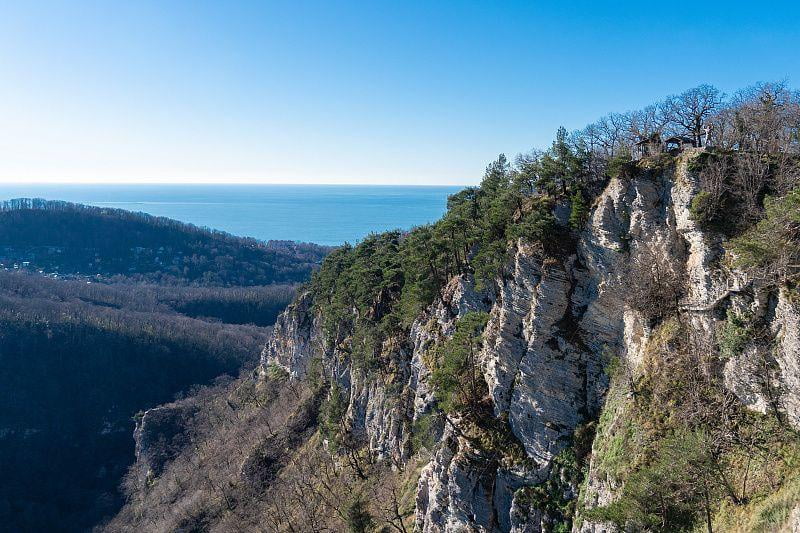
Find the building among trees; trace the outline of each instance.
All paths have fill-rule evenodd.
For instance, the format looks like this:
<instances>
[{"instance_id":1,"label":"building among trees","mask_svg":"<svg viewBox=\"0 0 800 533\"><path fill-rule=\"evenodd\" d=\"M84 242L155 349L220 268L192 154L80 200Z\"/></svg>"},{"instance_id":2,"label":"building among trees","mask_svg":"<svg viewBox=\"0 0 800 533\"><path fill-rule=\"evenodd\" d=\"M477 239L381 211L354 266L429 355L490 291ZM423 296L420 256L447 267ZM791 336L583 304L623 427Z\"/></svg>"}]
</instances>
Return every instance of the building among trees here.
<instances>
[{"instance_id":1,"label":"building among trees","mask_svg":"<svg viewBox=\"0 0 800 533\"><path fill-rule=\"evenodd\" d=\"M634 158L638 160L642 158L657 155L663 152L663 145L660 133L656 133L643 138L634 144Z\"/></svg>"}]
</instances>

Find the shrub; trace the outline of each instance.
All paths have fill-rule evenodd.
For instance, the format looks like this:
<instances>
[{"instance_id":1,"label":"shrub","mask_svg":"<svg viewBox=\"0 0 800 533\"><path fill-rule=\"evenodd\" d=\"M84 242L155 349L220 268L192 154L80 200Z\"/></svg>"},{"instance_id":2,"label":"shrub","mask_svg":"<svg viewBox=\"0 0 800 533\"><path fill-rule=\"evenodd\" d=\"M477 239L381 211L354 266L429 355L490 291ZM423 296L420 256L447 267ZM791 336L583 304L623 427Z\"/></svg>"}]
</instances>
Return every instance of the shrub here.
<instances>
[{"instance_id":1,"label":"shrub","mask_svg":"<svg viewBox=\"0 0 800 533\"><path fill-rule=\"evenodd\" d=\"M612 157L607 164L607 173L610 178L621 178L630 177L634 175L636 171L636 164L632 161L629 153L625 152Z\"/></svg>"},{"instance_id":2,"label":"shrub","mask_svg":"<svg viewBox=\"0 0 800 533\"><path fill-rule=\"evenodd\" d=\"M695 195L690 205L690 212L692 219L702 225L708 224L715 216L715 208L711 194L706 191L701 191Z\"/></svg>"},{"instance_id":3,"label":"shrub","mask_svg":"<svg viewBox=\"0 0 800 533\"><path fill-rule=\"evenodd\" d=\"M580 465L573 448L568 447L557 454L552 461L551 472L547 480L537 485L524 487L518 490L514 497L520 506L538 510L546 514L546 520L550 523L551 531L571 531L572 521L575 514L576 500L570 495L581 482L583 475Z\"/></svg>"},{"instance_id":4,"label":"shrub","mask_svg":"<svg viewBox=\"0 0 800 533\"><path fill-rule=\"evenodd\" d=\"M632 261L627 266L626 277L628 281L627 302L629 306L639 312L653 325L677 314L684 285L683 272L664 260L661 252L644 246L638 249Z\"/></svg>"},{"instance_id":5,"label":"shrub","mask_svg":"<svg viewBox=\"0 0 800 533\"><path fill-rule=\"evenodd\" d=\"M652 451L654 457L648 463L634 472L628 479L623 487L621 497L610 505L590 510L585 513L586 518L611 522L621 529L677 531L692 530L699 515L712 512L709 506L711 499L720 489L715 463L709 452L708 436L698 431L678 430L657 443Z\"/></svg>"},{"instance_id":6,"label":"shrub","mask_svg":"<svg viewBox=\"0 0 800 533\"><path fill-rule=\"evenodd\" d=\"M709 151L705 151L688 160L687 167L690 172L697 173L701 172L707 168L710 162L718 158L717 154Z\"/></svg>"},{"instance_id":7,"label":"shrub","mask_svg":"<svg viewBox=\"0 0 800 533\"><path fill-rule=\"evenodd\" d=\"M438 424L437 415L433 413L427 413L417 418L414 422L412 428L412 435L411 439L412 453L417 453L423 449L432 450L436 444L435 437L436 428Z\"/></svg>"},{"instance_id":8,"label":"shrub","mask_svg":"<svg viewBox=\"0 0 800 533\"><path fill-rule=\"evenodd\" d=\"M718 334L718 341L720 349L720 355L724 358L734 358L741 354L746 346L752 339L754 334L751 316L737 313L729 309L727 313L727 321L722 325Z\"/></svg>"},{"instance_id":9,"label":"shrub","mask_svg":"<svg viewBox=\"0 0 800 533\"><path fill-rule=\"evenodd\" d=\"M266 375L271 381L282 382L288 379L289 373L282 367L274 363L268 363L266 370Z\"/></svg>"}]
</instances>

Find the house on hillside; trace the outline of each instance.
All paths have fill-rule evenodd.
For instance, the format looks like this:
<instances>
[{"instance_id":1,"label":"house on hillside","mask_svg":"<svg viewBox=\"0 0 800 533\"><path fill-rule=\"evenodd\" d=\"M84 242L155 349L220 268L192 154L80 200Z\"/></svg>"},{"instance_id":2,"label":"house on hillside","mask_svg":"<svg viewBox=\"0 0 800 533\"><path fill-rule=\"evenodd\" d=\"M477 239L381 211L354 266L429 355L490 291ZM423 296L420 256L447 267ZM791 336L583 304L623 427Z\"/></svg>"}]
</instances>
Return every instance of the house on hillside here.
<instances>
[{"instance_id":1,"label":"house on hillside","mask_svg":"<svg viewBox=\"0 0 800 533\"><path fill-rule=\"evenodd\" d=\"M638 141L634 146L634 159L637 160L647 157L658 155L663 152L663 144L659 133L655 133Z\"/></svg>"},{"instance_id":2,"label":"house on hillside","mask_svg":"<svg viewBox=\"0 0 800 533\"><path fill-rule=\"evenodd\" d=\"M697 141L692 137L681 135L675 135L664 140L664 151L669 152L681 152L686 149L690 148L697 147Z\"/></svg>"},{"instance_id":3,"label":"house on hillside","mask_svg":"<svg viewBox=\"0 0 800 533\"><path fill-rule=\"evenodd\" d=\"M707 145L708 133L701 137L699 140L691 136L681 135L674 135L662 140L660 134L656 133L642 139L635 143L633 157L634 160L639 160L646 157L656 156L662 153L676 154L682 152L686 149L700 147ZM705 136L705 143L703 138Z\"/></svg>"}]
</instances>

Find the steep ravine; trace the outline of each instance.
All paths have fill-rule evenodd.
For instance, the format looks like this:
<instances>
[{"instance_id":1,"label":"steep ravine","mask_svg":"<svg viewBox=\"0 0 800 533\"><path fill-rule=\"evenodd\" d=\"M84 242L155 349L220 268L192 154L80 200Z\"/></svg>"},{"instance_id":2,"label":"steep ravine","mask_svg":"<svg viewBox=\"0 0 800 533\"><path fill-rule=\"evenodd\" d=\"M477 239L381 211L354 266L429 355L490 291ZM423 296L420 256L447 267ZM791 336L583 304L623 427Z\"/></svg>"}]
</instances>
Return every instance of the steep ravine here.
<instances>
[{"instance_id":1,"label":"steep ravine","mask_svg":"<svg viewBox=\"0 0 800 533\"><path fill-rule=\"evenodd\" d=\"M746 351L724 364L725 385L743 405L764 413L776 402L790 424L800 428L800 344L798 340L799 311L784 292L767 299L743 274L724 267L724 239L701 229L691 218L690 205L700 186L688 162L698 154L689 150L669 165L611 179L595 199L588 220L571 251L556 257L520 239L514 242L496 291L477 288L470 275L452 277L437 301L418 316L406 334L382 339L380 351L390 370L377 379L353 363L349 325L343 323L332 340L311 292L302 293L280 318L262 355L259 381L284 371L288 382L302 385L321 373L336 384L345 400L347 427L369 451L369 457L401 471L414 464L414 520L405 526L424 533L452 531L558 532L558 513L533 490L550 482L558 504L578 506L573 531L589 532L614 531L613 525L583 517L589 509L615 502L622 486L595 462L617 430L631 397L610 381L607 371L610 360L625 367L633 378L642 373L655 329L634 300L653 267L682 289L678 316L695 338L713 342L714 332L724 325L727 309L745 309L763 317L777 343L770 386L766 388ZM450 420L428 421L437 401L431 384L430 351L437 342L452 335L457 321L473 310L489 313L478 360L494 417L510 430L503 447L522 450L488 456ZM582 483L569 474L563 458L587 437L586 476ZM431 444L425 455L414 444L414 431L423 421ZM207 529L222 529L212 520Z\"/></svg>"}]
</instances>

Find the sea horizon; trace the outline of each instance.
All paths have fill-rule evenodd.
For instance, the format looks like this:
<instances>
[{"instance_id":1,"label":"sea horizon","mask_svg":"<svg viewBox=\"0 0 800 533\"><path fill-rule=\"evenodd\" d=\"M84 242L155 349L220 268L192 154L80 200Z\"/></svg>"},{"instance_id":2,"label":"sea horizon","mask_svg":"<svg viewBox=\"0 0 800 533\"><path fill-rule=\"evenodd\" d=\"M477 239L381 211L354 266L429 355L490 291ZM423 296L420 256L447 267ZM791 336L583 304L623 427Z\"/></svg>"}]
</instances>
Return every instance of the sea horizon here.
<instances>
[{"instance_id":1,"label":"sea horizon","mask_svg":"<svg viewBox=\"0 0 800 533\"><path fill-rule=\"evenodd\" d=\"M109 207L161 216L241 236L265 240L289 240L335 246L359 241L370 234L394 229L407 230L439 219L446 209L447 197L465 186L422 185L294 184L151 183L2 183L0 187L0 201L23 197L65 201L101 207Z\"/></svg>"}]
</instances>

